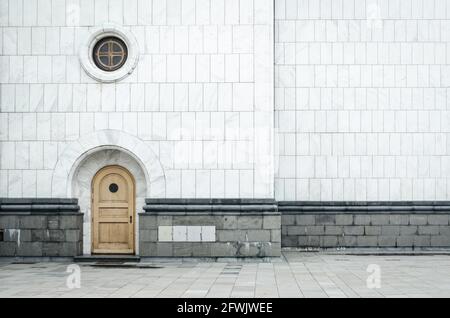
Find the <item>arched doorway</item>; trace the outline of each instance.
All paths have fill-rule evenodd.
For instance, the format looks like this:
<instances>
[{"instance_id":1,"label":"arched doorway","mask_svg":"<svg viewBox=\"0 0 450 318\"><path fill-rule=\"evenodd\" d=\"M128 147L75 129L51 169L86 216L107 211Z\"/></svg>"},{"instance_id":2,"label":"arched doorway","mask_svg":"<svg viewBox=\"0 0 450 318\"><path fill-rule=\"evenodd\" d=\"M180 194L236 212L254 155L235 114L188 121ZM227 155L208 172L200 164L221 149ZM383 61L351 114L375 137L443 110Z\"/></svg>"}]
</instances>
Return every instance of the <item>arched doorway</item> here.
<instances>
[{"instance_id":1,"label":"arched doorway","mask_svg":"<svg viewBox=\"0 0 450 318\"><path fill-rule=\"evenodd\" d=\"M113 165L104 167L97 172L92 181L91 203L92 219L91 217L92 245L91 249L93 254L135 254L135 209L136 187L134 178L128 170L118 165Z\"/></svg>"}]
</instances>

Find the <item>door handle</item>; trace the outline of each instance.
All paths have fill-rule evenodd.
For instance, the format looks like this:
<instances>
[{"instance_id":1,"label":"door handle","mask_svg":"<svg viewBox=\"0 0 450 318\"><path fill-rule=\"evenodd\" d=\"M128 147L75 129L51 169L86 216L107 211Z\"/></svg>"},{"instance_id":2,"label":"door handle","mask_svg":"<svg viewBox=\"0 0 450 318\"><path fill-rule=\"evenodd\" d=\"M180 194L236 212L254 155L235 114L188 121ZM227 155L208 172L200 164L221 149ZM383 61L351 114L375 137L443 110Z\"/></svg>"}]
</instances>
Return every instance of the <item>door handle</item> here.
<instances>
[{"instance_id":1,"label":"door handle","mask_svg":"<svg viewBox=\"0 0 450 318\"><path fill-rule=\"evenodd\" d=\"M130 224L132 224L133 216L130 216Z\"/></svg>"}]
</instances>

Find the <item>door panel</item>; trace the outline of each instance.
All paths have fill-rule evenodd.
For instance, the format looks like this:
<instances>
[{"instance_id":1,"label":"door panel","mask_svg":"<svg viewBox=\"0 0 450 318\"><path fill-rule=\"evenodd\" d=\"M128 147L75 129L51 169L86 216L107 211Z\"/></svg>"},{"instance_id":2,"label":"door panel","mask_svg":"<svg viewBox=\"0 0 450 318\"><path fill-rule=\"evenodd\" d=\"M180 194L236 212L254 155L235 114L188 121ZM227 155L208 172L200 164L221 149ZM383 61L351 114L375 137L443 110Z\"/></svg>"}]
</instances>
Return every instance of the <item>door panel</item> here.
<instances>
[{"instance_id":1,"label":"door panel","mask_svg":"<svg viewBox=\"0 0 450 318\"><path fill-rule=\"evenodd\" d=\"M122 249L124 248L126 249L128 245L128 232L129 230L127 224L119 223L109 223L106 222L99 224L99 244L103 246L104 249L108 244L115 243L119 243Z\"/></svg>"},{"instance_id":2,"label":"door panel","mask_svg":"<svg viewBox=\"0 0 450 318\"><path fill-rule=\"evenodd\" d=\"M109 166L100 170L93 179L92 186L92 250L94 254L134 254L134 221L135 199L135 184L132 175L124 168L117 166Z\"/></svg>"}]
</instances>

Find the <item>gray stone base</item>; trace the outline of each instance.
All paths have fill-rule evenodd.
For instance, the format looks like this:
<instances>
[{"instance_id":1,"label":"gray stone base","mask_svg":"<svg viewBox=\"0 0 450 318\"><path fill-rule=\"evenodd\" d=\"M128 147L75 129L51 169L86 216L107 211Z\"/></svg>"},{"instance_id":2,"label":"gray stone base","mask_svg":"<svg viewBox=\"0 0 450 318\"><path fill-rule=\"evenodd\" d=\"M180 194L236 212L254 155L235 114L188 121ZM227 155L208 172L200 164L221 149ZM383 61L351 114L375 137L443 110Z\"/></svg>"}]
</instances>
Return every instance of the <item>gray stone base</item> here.
<instances>
[{"instance_id":1,"label":"gray stone base","mask_svg":"<svg viewBox=\"0 0 450 318\"><path fill-rule=\"evenodd\" d=\"M279 202L279 210L282 214L282 247L325 248L350 247L367 248L372 247L385 248L450 248L450 203L445 202L318 202Z\"/></svg>"},{"instance_id":2,"label":"gray stone base","mask_svg":"<svg viewBox=\"0 0 450 318\"><path fill-rule=\"evenodd\" d=\"M281 253L281 218L276 208L274 201L270 200L147 200L146 212L141 214L139 227L140 247L139 256L144 257L234 257L240 258L249 257L279 257ZM161 240L160 227L170 227L184 226L191 227L215 227L215 237L210 241L197 241L191 242L174 240L169 242Z\"/></svg>"},{"instance_id":3,"label":"gray stone base","mask_svg":"<svg viewBox=\"0 0 450 318\"><path fill-rule=\"evenodd\" d=\"M7 257L73 257L82 253L82 229L83 219L82 214L78 212L79 208L76 200L58 199L0 199L0 229L3 233L0 243L0 256Z\"/></svg>"},{"instance_id":4,"label":"gray stone base","mask_svg":"<svg viewBox=\"0 0 450 318\"><path fill-rule=\"evenodd\" d=\"M146 200L145 213L140 213L139 230L139 256L165 258L256 258L265 259L281 256L281 247L334 249L338 248L417 249L450 249L450 202L276 202L272 200L219 199L211 200L153 199ZM83 216L79 211L76 199L0 199L0 256L17 258L24 257L39 257L43 258L70 257L82 255ZM201 235L197 238L178 239L174 235L170 241L161 232L181 227L188 229L195 227L210 230L208 237Z\"/></svg>"}]
</instances>

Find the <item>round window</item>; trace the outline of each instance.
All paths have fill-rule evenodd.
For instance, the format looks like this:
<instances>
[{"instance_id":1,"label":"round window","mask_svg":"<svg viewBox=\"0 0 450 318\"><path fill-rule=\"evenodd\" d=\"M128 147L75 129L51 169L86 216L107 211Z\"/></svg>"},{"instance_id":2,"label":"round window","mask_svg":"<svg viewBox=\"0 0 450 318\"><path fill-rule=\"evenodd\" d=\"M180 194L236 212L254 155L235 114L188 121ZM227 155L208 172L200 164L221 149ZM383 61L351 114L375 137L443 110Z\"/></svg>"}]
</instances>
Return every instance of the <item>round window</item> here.
<instances>
[{"instance_id":1,"label":"round window","mask_svg":"<svg viewBox=\"0 0 450 318\"><path fill-rule=\"evenodd\" d=\"M93 50L93 59L97 67L104 71L111 72L115 71L119 69L126 63L128 56L128 50L126 44L120 38L116 37L105 37L97 42Z\"/></svg>"}]
</instances>

